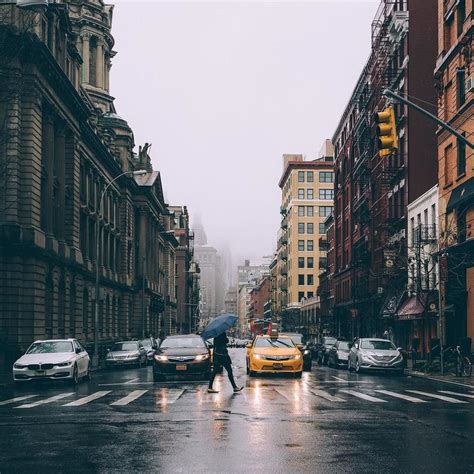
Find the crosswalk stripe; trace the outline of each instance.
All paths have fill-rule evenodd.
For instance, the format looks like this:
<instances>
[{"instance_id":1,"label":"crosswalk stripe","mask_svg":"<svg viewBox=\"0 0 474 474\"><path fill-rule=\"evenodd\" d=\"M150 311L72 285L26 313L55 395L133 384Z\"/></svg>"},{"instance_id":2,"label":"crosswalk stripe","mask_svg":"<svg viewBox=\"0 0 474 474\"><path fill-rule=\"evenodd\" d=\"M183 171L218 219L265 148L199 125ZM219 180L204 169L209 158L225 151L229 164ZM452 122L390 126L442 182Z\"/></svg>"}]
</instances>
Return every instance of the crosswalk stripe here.
<instances>
[{"instance_id":1,"label":"crosswalk stripe","mask_svg":"<svg viewBox=\"0 0 474 474\"><path fill-rule=\"evenodd\" d=\"M415 403L425 403L426 401L419 398L414 397L407 395L402 394L386 390L378 389L374 390L379 393L409 401Z\"/></svg>"},{"instance_id":2,"label":"crosswalk stripe","mask_svg":"<svg viewBox=\"0 0 474 474\"><path fill-rule=\"evenodd\" d=\"M0 401L0 406L2 406L15 403L21 401L33 398L33 397L37 397L39 395L28 395L26 396L16 397L14 398L2 401Z\"/></svg>"},{"instance_id":3,"label":"crosswalk stripe","mask_svg":"<svg viewBox=\"0 0 474 474\"><path fill-rule=\"evenodd\" d=\"M450 395L454 395L462 397L474 399L474 394L469 394L456 392L443 390L439 390L440 393L442 393Z\"/></svg>"},{"instance_id":4,"label":"crosswalk stripe","mask_svg":"<svg viewBox=\"0 0 474 474\"><path fill-rule=\"evenodd\" d=\"M112 403L111 402L111 406L125 406L139 398L149 391L147 390L137 390L133 391L128 395Z\"/></svg>"},{"instance_id":5,"label":"crosswalk stripe","mask_svg":"<svg viewBox=\"0 0 474 474\"><path fill-rule=\"evenodd\" d=\"M162 392L160 393L161 397L157 402L158 405L166 405L175 403L182 395L185 391L182 389L169 389L165 391L167 392Z\"/></svg>"},{"instance_id":6,"label":"crosswalk stripe","mask_svg":"<svg viewBox=\"0 0 474 474\"><path fill-rule=\"evenodd\" d=\"M336 396L334 396L322 390L316 389L314 389L310 392L317 396L325 399L329 401L338 402L345 402L346 400Z\"/></svg>"},{"instance_id":7,"label":"crosswalk stripe","mask_svg":"<svg viewBox=\"0 0 474 474\"><path fill-rule=\"evenodd\" d=\"M108 394L112 392L110 391L99 391L87 396L79 399L69 403L62 405L72 407L85 405L92 401L96 400L103 397Z\"/></svg>"},{"instance_id":8,"label":"crosswalk stripe","mask_svg":"<svg viewBox=\"0 0 474 474\"><path fill-rule=\"evenodd\" d=\"M345 389L341 389L340 392L346 393L365 400L376 403L384 403L387 401L382 399L378 398L359 392L352 390Z\"/></svg>"},{"instance_id":9,"label":"crosswalk stripe","mask_svg":"<svg viewBox=\"0 0 474 474\"><path fill-rule=\"evenodd\" d=\"M406 390L409 392L418 394L433 398L442 400L451 403L453 403L464 404L469 402L459 400L454 398L436 394L421 391L413 390Z\"/></svg>"},{"instance_id":10,"label":"crosswalk stripe","mask_svg":"<svg viewBox=\"0 0 474 474\"><path fill-rule=\"evenodd\" d=\"M26 409L31 408L42 405L51 403L67 397L73 395L74 395L74 391L69 393L64 393L60 394L41 400L32 403L21 405L13 408L20 409Z\"/></svg>"}]
</instances>

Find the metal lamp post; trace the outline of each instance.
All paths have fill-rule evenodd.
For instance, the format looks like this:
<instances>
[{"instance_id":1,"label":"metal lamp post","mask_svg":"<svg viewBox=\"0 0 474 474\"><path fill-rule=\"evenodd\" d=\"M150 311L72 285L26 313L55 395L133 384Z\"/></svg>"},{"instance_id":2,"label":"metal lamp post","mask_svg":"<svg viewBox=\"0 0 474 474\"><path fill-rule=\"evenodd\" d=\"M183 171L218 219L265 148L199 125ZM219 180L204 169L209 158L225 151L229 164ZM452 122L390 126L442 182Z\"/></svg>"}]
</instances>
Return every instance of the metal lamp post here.
<instances>
[{"instance_id":1,"label":"metal lamp post","mask_svg":"<svg viewBox=\"0 0 474 474\"><path fill-rule=\"evenodd\" d=\"M93 367L98 367L99 363L98 337L99 313L99 255L100 251L99 238L99 227L100 217L102 214L102 206L104 197L109 187L117 180L123 176L129 175L134 176L140 176L146 174L147 170L138 170L136 171L127 171L120 174L109 182L102 191L97 212L97 216L95 233L96 245L96 272L95 287L94 332L94 348L92 361Z\"/></svg>"}]
</instances>

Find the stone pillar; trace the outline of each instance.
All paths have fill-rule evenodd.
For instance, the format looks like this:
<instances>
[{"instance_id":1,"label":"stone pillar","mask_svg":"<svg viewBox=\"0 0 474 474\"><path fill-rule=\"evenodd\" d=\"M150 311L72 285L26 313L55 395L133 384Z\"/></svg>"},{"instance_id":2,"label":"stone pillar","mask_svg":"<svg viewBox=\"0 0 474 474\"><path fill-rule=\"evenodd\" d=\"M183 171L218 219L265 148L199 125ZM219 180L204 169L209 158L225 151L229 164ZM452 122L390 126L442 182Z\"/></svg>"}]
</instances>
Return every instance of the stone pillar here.
<instances>
[{"instance_id":1,"label":"stone pillar","mask_svg":"<svg viewBox=\"0 0 474 474\"><path fill-rule=\"evenodd\" d=\"M96 87L100 89L104 89L104 57L103 42L100 40L97 41L96 60Z\"/></svg>"},{"instance_id":2,"label":"stone pillar","mask_svg":"<svg viewBox=\"0 0 474 474\"><path fill-rule=\"evenodd\" d=\"M54 176L54 163L55 143L54 118L48 113L44 122L44 133L43 133L44 147L45 152L43 157L45 161L43 165L46 175L46 185L44 190L47 194L42 201L45 206L45 226L44 230L46 234L53 235L53 198Z\"/></svg>"},{"instance_id":3,"label":"stone pillar","mask_svg":"<svg viewBox=\"0 0 474 474\"><path fill-rule=\"evenodd\" d=\"M53 204L56 206L57 212L53 218L58 221L55 226L57 233L56 238L63 241L65 238L65 178L66 144L64 127L57 127L55 137L55 158L54 156L55 164L55 172L58 183L58 191L57 196L58 202Z\"/></svg>"},{"instance_id":4,"label":"stone pillar","mask_svg":"<svg viewBox=\"0 0 474 474\"><path fill-rule=\"evenodd\" d=\"M86 32L81 32L82 44L82 57L83 61L82 68L82 83L89 83L89 72L90 50L90 33Z\"/></svg>"}]
</instances>

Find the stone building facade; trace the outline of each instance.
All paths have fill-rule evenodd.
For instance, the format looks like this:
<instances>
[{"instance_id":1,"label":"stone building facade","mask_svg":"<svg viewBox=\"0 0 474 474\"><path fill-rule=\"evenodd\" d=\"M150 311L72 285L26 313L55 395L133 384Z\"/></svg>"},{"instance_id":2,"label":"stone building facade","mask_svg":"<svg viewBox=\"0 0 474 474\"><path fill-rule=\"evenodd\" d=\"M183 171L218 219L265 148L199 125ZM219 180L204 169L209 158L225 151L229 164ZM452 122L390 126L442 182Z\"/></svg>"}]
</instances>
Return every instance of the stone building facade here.
<instances>
[{"instance_id":1,"label":"stone building facade","mask_svg":"<svg viewBox=\"0 0 474 474\"><path fill-rule=\"evenodd\" d=\"M35 339L62 337L76 337L89 348L97 331L101 349L117 338L139 337L148 333L173 332L176 325L176 302L174 287L175 250L179 242L166 231L172 228L172 217L164 200L160 174L152 169L148 144L134 154L134 136L126 121L117 115L109 89L109 77L114 41L111 34L112 8L99 0L62 0L41 9L19 9L14 2L0 4L0 69L4 81L0 98L0 327L0 364L9 362ZM100 278L100 291L95 295L94 286L97 264ZM99 322L95 327L94 309L96 296L99 302ZM133 170L146 170L143 176L132 176ZM99 238L99 255L96 250L96 234Z\"/></svg>"}]
</instances>

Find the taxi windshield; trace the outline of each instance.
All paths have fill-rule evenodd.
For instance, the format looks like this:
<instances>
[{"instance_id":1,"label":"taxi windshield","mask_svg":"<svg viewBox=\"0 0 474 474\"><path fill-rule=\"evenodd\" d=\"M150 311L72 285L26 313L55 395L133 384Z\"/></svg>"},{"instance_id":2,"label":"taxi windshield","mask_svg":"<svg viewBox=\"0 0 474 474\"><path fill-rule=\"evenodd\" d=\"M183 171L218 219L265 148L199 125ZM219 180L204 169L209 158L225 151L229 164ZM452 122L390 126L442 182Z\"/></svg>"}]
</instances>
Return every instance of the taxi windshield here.
<instances>
[{"instance_id":1,"label":"taxi windshield","mask_svg":"<svg viewBox=\"0 0 474 474\"><path fill-rule=\"evenodd\" d=\"M267 347L286 348L290 347L291 348L295 347L293 341L288 337L283 338L258 338L255 342L255 346L253 347L265 348Z\"/></svg>"}]
</instances>

